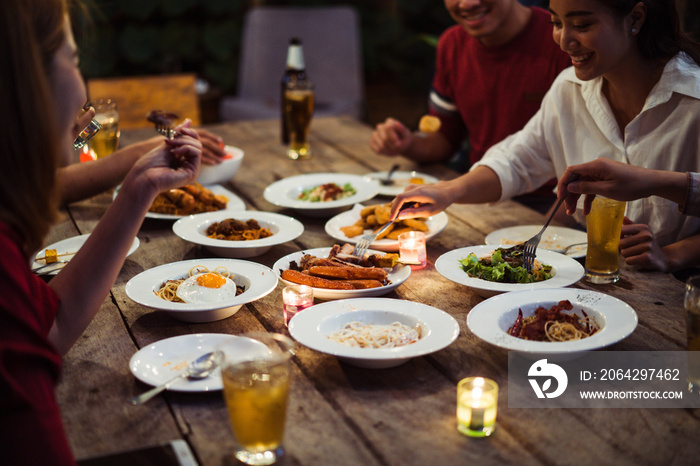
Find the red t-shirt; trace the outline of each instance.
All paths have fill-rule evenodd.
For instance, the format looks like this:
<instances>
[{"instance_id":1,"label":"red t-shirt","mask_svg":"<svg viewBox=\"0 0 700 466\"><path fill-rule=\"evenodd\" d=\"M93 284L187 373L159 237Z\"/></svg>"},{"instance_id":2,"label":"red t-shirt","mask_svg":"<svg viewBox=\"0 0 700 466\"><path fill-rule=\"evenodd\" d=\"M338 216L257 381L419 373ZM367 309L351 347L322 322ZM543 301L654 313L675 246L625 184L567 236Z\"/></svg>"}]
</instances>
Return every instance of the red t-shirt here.
<instances>
[{"instance_id":1,"label":"red t-shirt","mask_svg":"<svg viewBox=\"0 0 700 466\"><path fill-rule=\"evenodd\" d=\"M491 146L521 129L538 110L542 100L557 75L571 64L570 59L553 40L550 14L541 8L533 7L530 19L523 31L507 44L488 48L471 36L458 24L443 32L437 49L436 68L430 98L430 112L441 119L441 132L450 142L455 151L459 148L468 133L471 163L478 161Z\"/></svg>"},{"instance_id":2,"label":"red t-shirt","mask_svg":"<svg viewBox=\"0 0 700 466\"><path fill-rule=\"evenodd\" d=\"M63 427L55 395L55 387L61 368L61 357L47 338L59 305L59 299L55 292L42 280L31 272L28 260L21 247L22 242L19 234L0 221L0 438L0 463L11 465L71 465L75 464Z\"/></svg>"}]
</instances>

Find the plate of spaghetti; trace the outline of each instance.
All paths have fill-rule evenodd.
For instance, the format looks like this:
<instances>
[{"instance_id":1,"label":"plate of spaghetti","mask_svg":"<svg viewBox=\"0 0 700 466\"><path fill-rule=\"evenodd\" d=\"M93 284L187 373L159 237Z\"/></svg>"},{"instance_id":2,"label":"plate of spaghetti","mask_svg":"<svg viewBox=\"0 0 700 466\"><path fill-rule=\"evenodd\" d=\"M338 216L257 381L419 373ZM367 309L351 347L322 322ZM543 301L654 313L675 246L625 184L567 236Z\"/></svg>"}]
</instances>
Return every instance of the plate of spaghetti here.
<instances>
[{"instance_id":1,"label":"plate of spaghetti","mask_svg":"<svg viewBox=\"0 0 700 466\"><path fill-rule=\"evenodd\" d=\"M475 335L485 341L510 351L516 351L537 357L552 355L563 355L603 348L624 339L634 331L638 321L636 313L629 305L618 299L606 294L587 290L562 288L556 289L532 290L506 293L487 299L473 308L467 318L467 325Z\"/></svg>"},{"instance_id":2,"label":"plate of spaghetti","mask_svg":"<svg viewBox=\"0 0 700 466\"><path fill-rule=\"evenodd\" d=\"M377 369L394 367L402 364L413 358L433 353L450 345L459 336L459 325L453 317L441 310L422 303L386 298L357 298L326 302L312 306L295 315L289 323L289 330L292 337L305 346L320 352L335 356L346 363L359 367Z\"/></svg>"},{"instance_id":3,"label":"plate of spaghetti","mask_svg":"<svg viewBox=\"0 0 700 466\"><path fill-rule=\"evenodd\" d=\"M167 264L147 270L133 277L127 284L125 290L128 297L137 303L150 308L167 312L173 318L188 322L207 322L224 319L236 313L242 305L260 299L274 290L278 282L277 276L268 268L260 264L243 260L217 258L213 259L196 259Z\"/></svg>"},{"instance_id":4,"label":"plate of spaghetti","mask_svg":"<svg viewBox=\"0 0 700 466\"><path fill-rule=\"evenodd\" d=\"M304 230L302 223L293 218L276 213L255 211L222 211L198 214L182 218L173 224L173 232L182 239L202 246L214 253L223 257L236 258L246 258L258 256L267 252L271 247L291 241L300 236Z\"/></svg>"}]
</instances>

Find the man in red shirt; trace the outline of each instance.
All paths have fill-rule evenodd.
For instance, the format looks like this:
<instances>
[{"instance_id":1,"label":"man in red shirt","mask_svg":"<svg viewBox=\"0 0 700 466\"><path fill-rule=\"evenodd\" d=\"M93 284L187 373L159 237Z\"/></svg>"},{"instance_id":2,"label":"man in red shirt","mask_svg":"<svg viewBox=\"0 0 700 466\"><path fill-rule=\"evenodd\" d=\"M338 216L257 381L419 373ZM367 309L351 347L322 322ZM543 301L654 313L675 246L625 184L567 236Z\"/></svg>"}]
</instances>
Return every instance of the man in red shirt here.
<instances>
[{"instance_id":1,"label":"man in red shirt","mask_svg":"<svg viewBox=\"0 0 700 466\"><path fill-rule=\"evenodd\" d=\"M387 155L402 155L419 162L447 162L461 147L468 136L470 164L478 161L490 146L521 129L539 108L542 99L559 72L570 65L570 59L552 40L550 14L541 8L524 6L516 0L445 0L445 6L457 24L446 30L441 37L437 49L436 68L429 100L430 112L442 121L438 133L416 135L400 122L391 117L377 126L370 140L370 147L377 153ZM553 187L557 184L554 180L544 193L548 199L554 200Z\"/></svg>"}]
</instances>

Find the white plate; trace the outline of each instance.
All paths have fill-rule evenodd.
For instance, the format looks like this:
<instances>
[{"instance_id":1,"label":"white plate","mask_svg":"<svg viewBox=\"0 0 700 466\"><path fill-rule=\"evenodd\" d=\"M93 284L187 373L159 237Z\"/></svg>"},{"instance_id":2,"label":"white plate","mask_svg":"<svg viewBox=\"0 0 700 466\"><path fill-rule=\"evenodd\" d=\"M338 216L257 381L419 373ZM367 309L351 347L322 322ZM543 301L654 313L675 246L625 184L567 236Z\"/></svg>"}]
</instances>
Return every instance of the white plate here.
<instances>
[{"instance_id":1,"label":"white plate","mask_svg":"<svg viewBox=\"0 0 700 466\"><path fill-rule=\"evenodd\" d=\"M561 250L569 245L587 242L587 234L586 232L564 227L550 226L544 232L538 247L544 249L556 251ZM485 243L489 245L500 245L506 247L510 247L518 243L526 241L538 233L541 229L543 225L523 225L500 229L492 232L486 236ZM582 258L586 256L587 248L586 243L569 250L565 255L577 258Z\"/></svg>"},{"instance_id":2,"label":"white plate","mask_svg":"<svg viewBox=\"0 0 700 466\"><path fill-rule=\"evenodd\" d=\"M147 384L155 386L166 382L184 371L190 363L202 355L215 350L224 343L240 345L242 352L248 351L258 345L253 340L243 337L224 334L193 334L174 337L159 341L143 348L133 355L129 363L129 368L136 378ZM220 369L217 368L210 376L204 379L196 380L184 379L172 385L168 390L183 392L195 392L214 391L223 389Z\"/></svg>"},{"instance_id":3,"label":"white plate","mask_svg":"<svg viewBox=\"0 0 700 466\"><path fill-rule=\"evenodd\" d=\"M203 186L216 195L223 195L229 200L225 209L220 210L220 212L227 211L238 211L245 210L246 208L245 202L238 196L221 185L215 184ZM177 220L186 216L151 212L147 212L145 216L146 218L166 220ZM114 190L113 199L116 198L121 186L119 186Z\"/></svg>"},{"instance_id":4,"label":"white plate","mask_svg":"<svg viewBox=\"0 0 700 466\"><path fill-rule=\"evenodd\" d=\"M260 299L274 290L278 282L277 277L269 268L257 263L234 259L211 258L209 259L196 259L167 264L146 270L130 279L125 288L126 295L137 303L150 308L164 311L176 319L189 322L208 322L226 318L234 314L244 304ZM233 280L237 285L245 286L245 291L239 295L214 303L180 303L167 301L158 297L155 293L167 279L186 278L190 270L197 265L207 267L210 271L221 266L225 267L234 275Z\"/></svg>"},{"instance_id":5,"label":"white plate","mask_svg":"<svg viewBox=\"0 0 700 466\"><path fill-rule=\"evenodd\" d=\"M46 249L55 249L59 255L62 254L77 252L83 245L90 235L89 233L82 235L68 238L45 247L37 253L35 257L44 257ZM127 255L128 256L137 250L140 244L139 238L135 236ZM32 269L34 269L46 265L44 260L37 261L36 258L32 265ZM57 264L56 269L46 273L49 275L56 275L65 264ZM65 260L69 260L74 256L61 257L57 257L59 261ZM42 269L41 273L51 268L47 267L46 269Z\"/></svg>"},{"instance_id":6,"label":"white plate","mask_svg":"<svg viewBox=\"0 0 700 466\"><path fill-rule=\"evenodd\" d=\"M438 182L438 179L430 175L414 171L396 171L392 176L393 184L386 186L379 183L379 190L378 194L393 197L403 192L406 187L410 184L409 181L412 178L423 178L423 184L433 184ZM379 172L374 172L367 175L369 177L376 180L385 179L388 173L387 171L383 171Z\"/></svg>"},{"instance_id":7,"label":"white plate","mask_svg":"<svg viewBox=\"0 0 700 466\"><path fill-rule=\"evenodd\" d=\"M536 249L536 259L543 264L552 266L554 276L547 280L528 284L506 283L493 282L471 277L462 269L459 261L465 259L470 253L474 253L478 258L488 255L497 248L497 246L481 245L467 247L454 250L445 253L438 258L435 264L437 271L446 278L454 282L465 285L471 288L482 297L487 297L506 292L567 287L577 282L584 276L584 268L573 258L554 252L542 249Z\"/></svg>"},{"instance_id":8,"label":"white plate","mask_svg":"<svg viewBox=\"0 0 700 466\"><path fill-rule=\"evenodd\" d=\"M212 252L223 257L238 258L247 258L262 255L272 247L295 239L303 233L304 228L302 223L293 218L274 213L255 211L227 211L210 212L198 214L182 218L173 224L173 232L181 238L192 243L204 246ZM272 232L272 236L256 240L242 241L232 241L210 238L206 234L207 229L211 224L230 218L245 221L252 219L256 220L262 228L267 228Z\"/></svg>"},{"instance_id":9,"label":"white plate","mask_svg":"<svg viewBox=\"0 0 700 466\"><path fill-rule=\"evenodd\" d=\"M453 317L437 308L416 302L386 298L364 298L335 301L315 305L295 315L290 321L289 330L292 337L305 346L320 352L335 356L342 360L359 367L380 369L398 366L412 358L433 353L450 345L459 336L459 325ZM400 347L383 349L351 347L328 339L327 336L353 320L373 324L389 324L396 321L409 326L420 325L422 337L415 343Z\"/></svg>"},{"instance_id":10,"label":"white plate","mask_svg":"<svg viewBox=\"0 0 700 466\"><path fill-rule=\"evenodd\" d=\"M323 300L328 300L354 298L376 296L381 296L386 294L393 290L407 280L411 273L411 267L399 264L388 272L387 277L392 284L376 288L349 290L341 290L314 288L314 297ZM296 252L283 257L273 264L273 271L285 285L292 285L294 284L281 278L281 270L285 270L289 268L289 263L293 261L299 262L304 255L309 254L317 257L326 258L332 248L317 248ZM367 250L371 254L380 252L372 250Z\"/></svg>"},{"instance_id":11,"label":"white plate","mask_svg":"<svg viewBox=\"0 0 700 466\"><path fill-rule=\"evenodd\" d=\"M239 148L228 145L224 147L224 151L227 156L221 163L214 165L210 165L200 164L196 181L203 185L210 185L230 182L239 169L242 163L244 156L244 152Z\"/></svg>"},{"instance_id":12,"label":"white plate","mask_svg":"<svg viewBox=\"0 0 700 466\"><path fill-rule=\"evenodd\" d=\"M570 288L536 290L508 293L493 297L478 304L468 314L467 325L476 336L487 342L509 351L516 351L536 357L568 354L584 351L600 349L624 339L634 331L638 321L636 313L629 305L618 299L600 292ZM582 309L599 324L602 329L591 336L576 341L562 342L540 342L526 340L509 335L507 331L513 325L521 308L525 317L532 315L538 306L550 307L562 300L569 300L573 306L572 311L582 317Z\"/></svg>"},{"instance_id":13,"label":"white plate","mask_svg":"<svg viewBox=\"0 0 700 466\"><path fill-rule=\"evenodd\" d=\"M342 243L356 244L365 234L371 234L372 230L367 230L361 235L349 238L339 228L355 224L361 217L360 212L366 206L358 204L354 206L352 210L338 214L329 220L325 226L325 231L332 237ZM430 240L445 229L448 223L448 217L445 212L441 212L436 215L430 217L426 219L426 223L429 229L426 233L426 241ZM388 252L397 252L399 249L398 240L383 238L373 242L370 247L376 250Z\"/></svg>"},{"instance_id":14,"label":"white plate","mask_svg":"<svg viewBox=\"0 0 700 466\"><path fill-rule=\"evenodd\" d=\"M269 185L264 191L264 199L276 206L295 209L307 215L317 217L328 217L336 214L346 209L356 203L362 202L372 198L377 195L379 188L378 181L359 175L331 173L315 173L290 177L280 180ZM337 200L322 202L314 202L299 200L298 196L305 190L327 183L334 183L340 186L350 183L357 192L353 196Z\"/></svg>"}]
</instances>

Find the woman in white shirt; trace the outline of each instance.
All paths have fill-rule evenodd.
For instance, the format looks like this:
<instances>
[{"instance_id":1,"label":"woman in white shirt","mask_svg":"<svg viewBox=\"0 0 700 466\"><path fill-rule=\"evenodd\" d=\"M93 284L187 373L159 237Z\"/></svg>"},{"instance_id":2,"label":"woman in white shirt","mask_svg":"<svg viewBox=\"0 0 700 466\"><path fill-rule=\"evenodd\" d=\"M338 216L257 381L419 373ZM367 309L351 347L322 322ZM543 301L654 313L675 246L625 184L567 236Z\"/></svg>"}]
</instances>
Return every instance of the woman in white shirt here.
<instances>
[{"instance_id":1,"label":"woman in white shirt","mask_svg":"<svg viewBox=\"0 0 700 466\"><path fill-rule=\"evenodd\" d=\"M407 201L418 201L421 206L402 212L402 217L433 215L453 203L482 203L503 200L536 188L552 177L560 177L567 167L602 157L647 168L688 172L700 172L700 47L681 34L675 3L671 0L550 0L554 40L571 56L573 66L560 74L543 101L539 111L524 128L491 148L468 173L458 178L431 186L411 186L393 202L392 215ZM620 245L622 254L630 265L669 272L700 264L700 218L682 216L672 201L654 197L629 202Z\"/></svg>"}]
</instances>

